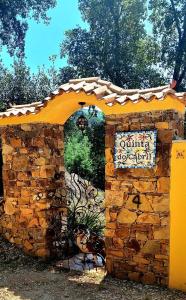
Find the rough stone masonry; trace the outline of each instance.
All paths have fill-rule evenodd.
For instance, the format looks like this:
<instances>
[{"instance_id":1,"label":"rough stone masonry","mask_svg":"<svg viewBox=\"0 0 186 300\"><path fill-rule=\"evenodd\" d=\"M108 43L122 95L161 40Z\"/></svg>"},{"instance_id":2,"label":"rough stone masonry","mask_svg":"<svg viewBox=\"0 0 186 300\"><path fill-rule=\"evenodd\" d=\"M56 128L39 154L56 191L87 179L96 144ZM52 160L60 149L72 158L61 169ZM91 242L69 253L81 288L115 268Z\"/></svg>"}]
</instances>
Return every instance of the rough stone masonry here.
<instances>
[{"instance_id":1,"label":"rough stone masonry","mask_svg":"<svg viewBox=\"0 0 186 300\"><path fill-rule=\"evenodd\" d=\"M67 212L66 207L65 197L63 197L64 189L64 172L63 149L64 145L63 140L63 126L59 125L41 124L24 124L22 125L8 126L1 128L3 159L4 208L4 212L1 216L0 225L0 233L11 242L22 248L27 253L43 257L51 256L55 250L55 237L60 228L53 228L57 220L66 217Z\"/></svg>"},{"instance_id":2,"label":"rough stone masonry","mask_svg":"<svg viewBox=\"0 0 186 300\"><path fill-rule=\"evenodd\" d=\"M106 146L106 184L105 188L106 226L105 233L107 258L106 262L108 273L117 277L152 284L156 283L166 285L168 278L169 252L169 192L170 170L170 157L172 140L184 136L183 122L184 116L173 110L159 111L106 116L106 134L105 138ZM55 244L58 235L56 232L61 230L60 226L55 227L61 220L65 222L67 214L67 206L65 198L64 173L64 147L63 126L38 123L1 127L3 158L4 199L0 209L1 216L0 223L0 233L11 242L16 244L30 254L43 257L47 257L55 254ZM115 169L113 159L115 136L115 131L147 130L156 128L158 132L156 163L155 167L151 169ZM139 202L134 201L134 197L138 197Z\"/></svg>"},{"instance_id":3,"label":"rough stone masonry","mask_svg":"<svg viewBox=\"0 0 186 300\"><path fill-rule=\"evenodd\" d=\"M171 110L169 111L160 111L107 116L106 119L106 185L105 189L106 221L106 227L105 234L106 238L107 268L108 272L116 277L138 281L148 284L157 284L167 285L168 281L169 251L169 194L170 172L170 159L172 140L176 138L183 137L184 133L183 124L183 115ZM114 152L115 132L122 131L149 130L147 129L158 129L156 161L156 166L151 169L114 169ZM134 199L138 199L137 203Z\"/></svg>"}]
</instances>

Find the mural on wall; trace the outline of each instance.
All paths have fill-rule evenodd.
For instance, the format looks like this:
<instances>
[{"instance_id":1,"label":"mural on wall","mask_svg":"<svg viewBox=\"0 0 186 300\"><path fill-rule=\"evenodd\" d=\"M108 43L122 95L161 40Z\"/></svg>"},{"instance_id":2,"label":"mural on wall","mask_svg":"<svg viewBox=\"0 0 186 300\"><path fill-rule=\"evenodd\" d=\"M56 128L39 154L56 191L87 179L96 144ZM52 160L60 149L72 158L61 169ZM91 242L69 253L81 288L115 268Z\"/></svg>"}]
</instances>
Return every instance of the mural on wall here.
<instances>
[{"instance_id":1,"label":"mural on wall","mask_svg":"<svg viewBox=\"0 0 186 300\"><path fill-rule=\"evenodd\" d=\"M157 130L152 130L150 131L145 131L123 132L117 132L115 138L115 168L151 168L155 166L156 150L156 146Z\"/></svg>"}]
</instances>

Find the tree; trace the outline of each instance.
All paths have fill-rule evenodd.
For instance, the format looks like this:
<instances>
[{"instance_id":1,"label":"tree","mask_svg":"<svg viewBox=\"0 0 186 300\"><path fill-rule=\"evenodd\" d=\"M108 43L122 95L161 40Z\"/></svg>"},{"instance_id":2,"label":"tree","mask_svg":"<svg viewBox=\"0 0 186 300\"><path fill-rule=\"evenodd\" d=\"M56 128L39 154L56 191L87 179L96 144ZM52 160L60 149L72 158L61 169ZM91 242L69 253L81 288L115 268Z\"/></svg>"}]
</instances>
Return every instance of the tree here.
<instances>
[{"instance_id":1,"label":"tree","mask_svg":"<svg viewBox=\"0 0 186 300\"><path fill-rule=\"evenodd\" d=\"M59 77L60 84L65 83L67 83L70 79L75 78L76 78L77 74L77 72L74 68L69 66L64 66L66 67L60 68L58 76L59 76L58 79Z\"/></svg>"},{"instance_id":2,"label":"tree","mask_svg":"<svg viewBox=\"0 0 186 300\"><path fill-rule=\"evenodd\" d=\"M74 173L84 178L91 178L91 174L93 173L93 164L91 156L91 145L89 140L87 136L86 135L82 136L82 134L80 131L76 131L76 133L71 136L68 137L68 141L65 144L65 157L64 155L65 161L65 165L67 169L70 173Z\"/></svg>"},{"instance_id":3,"label":"tree","mask_svg":"<svg viewBox=\"0 0 186 300\"><path fill-rule=\"evenodd\" d=\"M73 68L77 76L81 77L90 76L100 76L115 83L120 86L131 88L138 87L144 87L163 83L163 79L160 75L156 65L159 60L159 47L155 41L145 32L146 6L146 1L142 0L135 0L131 1L125 0L79 0L79 7L84 20L88 23L89 29L83 29L79 27L73 29L66 32L66 38L61 47L61 56L68 56L69 67Z\"/></svg>"},{"instance_id":4,"label":"tree","mask_svg":"<svg viewBox=\"0 0 186 300\"><path fill-rule=\"evenodd\" d=\"M23 59L19 59L14 62L11 69L7 69L0 61L0 83L1 87L0 94L0 109L2 110L7 108L11 104L24 104L43 100L47 96L48 96L50 92L56 89L59 84L58 73L53 64L47 71L43 67L38 69L36 74L31 73L30 68L26 66L26 65Z\"/></svg>"},{"instance_id":5,"label":"tree","mask_svg":"<svg viewBox=\"0 0 186 300\"><path fill-rule=\"evenodd\" d=\"M33 18L38 22L42 19L47 23L49 19L46 14L46 11L50 8L54 7L56 4L56 0L21 0L17 1L7 0L1 0L0 3L0 45L6 45L10 54L13 55L19 49L19 54L24 52L24 47L25 35L28 28L28 21L27 23L28 18Z\"/></svg>"},{"instance_id":6,"label":"tree","mask_svg":"<svg viewBox=\"0 0 186 300\"><path fill-rule=\"evenodd\" d=\"M169 77L172 77L172 87L178 91L183 89L186 84L186 0L157 0L155 1L151 0L149 8L151 12L150 15L150 19L153 25L153 32L155 37L161 45L161 57L162 63L164 67L167 71Z\"/></svg>"},{"instance_id":7,"label":"tree","mask_svg":"<svg viewBox=\"0 0 186 300\"><path fill-rule=\"evenodd\" d=\"M64 128L65 136L65 151L64 155L65 159L65 166L68 172L77 174L83 178L89 180L96 187L104 190L105 184L104 180L105 176L105 131L104 127L105 123L103 114L94 107L90 107L87 111L87 109L80 110L72 115L67 121ZM88 120L89 125L83 133L80 131L76 125L76 119L83 113Z\"/></svg>"}]
</instances>

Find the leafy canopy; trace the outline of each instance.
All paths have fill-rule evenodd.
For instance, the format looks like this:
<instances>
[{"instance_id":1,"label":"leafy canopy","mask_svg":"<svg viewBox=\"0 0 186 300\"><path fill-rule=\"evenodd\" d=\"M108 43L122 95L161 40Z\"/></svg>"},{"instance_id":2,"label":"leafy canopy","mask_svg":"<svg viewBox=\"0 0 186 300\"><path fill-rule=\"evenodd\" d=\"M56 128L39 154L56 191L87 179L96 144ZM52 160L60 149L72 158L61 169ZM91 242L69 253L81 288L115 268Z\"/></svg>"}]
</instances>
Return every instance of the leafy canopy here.
<instances>
[{"instance_id":1,"label":"leafy canopy","mask_svg":"<svg viewBox=\"0 0 186 300\"><path fill-rule=\"evenodd\" d=\"M59 84L59 80L58 73L53 64L51 66L47 71L43 68L39 68L36 74L31 73L30 68L26 66L24 60L20 59L19 60L15 60L13 64L11 70L5 67L1 61L0 64L0 87L1 85L0 94L0 110L6 109L10 104L24 104L43 100L47 96L48 96L51 91L56 89Z\"/></svg>"},{"instance_id":2,"label":"leafy canopy","mask_svg":"<svg viewBox=\"0 0 186 300\"><path fill-rule=\"evenodd\" d=\"M105 146L105 140L104 118L102 113L95 108L91 108L87 111L83 109L83 113L88 120L89 125L87 129L82 133L76 125L76 121L78 117L82 114L82 110L78 111L69 118L65 124L65 150L64 154L65 166L69 173L75 173L79 175L79 176L92 182L93 185L103 190L104 190L104 177L105 160L104 156Z\"/></svg>"},{"instance_id":3,"label":"leafy canopy","mask_svg":"<svg viewBox=\"0 0 186 300\"><path fill-rule=\"evenodd\" d=\"M172 87L178 90L182 90L184 86L186 86L186 0L150 0L149 6L150 12L150 20L153 24L153 28L154 38L158 40L158 41L161 46L161 60L164 68L168 73L168 78L173 78Z\"/></svg>"},{"instance_id":4,"label":"leafy canopy","mask_svg":"<svg viewBox=\"0 0 186 300\"><path fill-rule=\"evenodd\" d=\"M6 45L10 54L13 55L18 49L20 54L24 52L24 47L25 35L28 28L28 18L33 18L39 22L42 18L46 22L50 21L45 12L50 8L54 7L56 4L56 0L0 0L0 46Z\"/></svg>"},{"instance_id":5,"label":"leafy canopy","mask_svg":"<svg viewBox=\"0 0 186 300\"><path fill-rule=\"evenodd\" d=\"M76 76L82 77L87 76L100 76L115 83L120 86L132 88L137 87L142 87L161 84L163 80L155 66L159 58L159 47L155 41L145 32L145 23L147 10L146 1L142 0L89 0L79 0L79 6L83 19L88 23L89 29L83 29L78 27L66 32L66 38L61 47L61 56L67 56L69 65L76 73Z\"/></svg>"}]
</instances>

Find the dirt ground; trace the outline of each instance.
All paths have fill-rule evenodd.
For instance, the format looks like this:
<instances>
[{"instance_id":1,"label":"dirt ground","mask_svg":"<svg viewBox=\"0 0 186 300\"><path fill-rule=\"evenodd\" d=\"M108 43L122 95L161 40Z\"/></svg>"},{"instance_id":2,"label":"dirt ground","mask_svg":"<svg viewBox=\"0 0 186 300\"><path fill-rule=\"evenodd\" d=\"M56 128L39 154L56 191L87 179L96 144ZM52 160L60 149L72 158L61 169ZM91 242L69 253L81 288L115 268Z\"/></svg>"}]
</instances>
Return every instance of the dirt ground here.
<instances>
[{"instance_id":1,"label":"dirt ground","mask_svg":"<svg viewBox=\"0 0 186 300\"><path fill-rule=\"evenodd\" d=\"M186 294L160 287L146 286L130 282L117 280L106 276L103 270L99 270L89 271L84 274L60 270L54 267L54 263L47 263L25 256L22 252L0 238L0 300L61 300L65 299L76 300L155 300L162 300L166 299L171 300L182 300L186 299Z\"/></svg>"}]
</instances>

